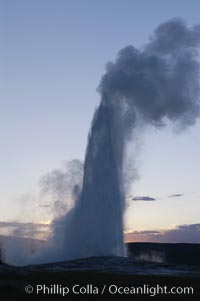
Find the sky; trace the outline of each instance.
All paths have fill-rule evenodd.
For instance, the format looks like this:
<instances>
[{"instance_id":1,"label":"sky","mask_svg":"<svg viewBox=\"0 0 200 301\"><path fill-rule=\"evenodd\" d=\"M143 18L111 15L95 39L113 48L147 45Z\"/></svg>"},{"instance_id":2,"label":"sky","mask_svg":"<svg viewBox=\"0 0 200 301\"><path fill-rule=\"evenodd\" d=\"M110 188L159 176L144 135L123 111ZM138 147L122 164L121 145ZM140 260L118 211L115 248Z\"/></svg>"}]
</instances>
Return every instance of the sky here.
<instances>
[{"instance_id":1,"label":"sky","mask_svg":"<svg viewBox=\"0 0 200 301\"><path fill-rule=\"evenodd\" d=\"M199 23L200 2L196 0L187 1L181 0L160 1L128 0L108 1L84 0L33 0L0 0L0 34L1 38L0 51L0 147L1 151L0 162L0 221L15 221L34 222L48 219L48 214L33 205L37 202L36 197L29 197L35 194L40 177L53 169L62 167L62 162L76 158L84 160L88 132L95 108L99 102L100 97L96 90L105 67L106 62L114 59L119 49L130 44L141 47L159 24L175 17L183 17L190 26ZM192 225L200 223L200 190L199 186L200 174L200 121L195 126L182 133L174 133L170 127L161 131L150 129L140 138L139 144L140 152L137 159L138 177L132 188L132 196L147 196L156 200L134 200L130 197L125 215L125 232L154 230L179 229L180 225Z\"/></svg>"}]
</instances>

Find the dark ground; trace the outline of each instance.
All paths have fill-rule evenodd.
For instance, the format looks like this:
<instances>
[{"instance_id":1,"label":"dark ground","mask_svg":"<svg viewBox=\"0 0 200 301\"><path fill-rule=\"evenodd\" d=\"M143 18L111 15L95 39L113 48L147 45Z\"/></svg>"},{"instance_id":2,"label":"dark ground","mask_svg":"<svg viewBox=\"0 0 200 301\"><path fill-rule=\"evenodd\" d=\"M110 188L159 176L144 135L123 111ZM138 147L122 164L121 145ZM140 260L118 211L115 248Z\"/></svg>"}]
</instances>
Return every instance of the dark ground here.
<instances>
[{"instance_id":1,"label":"dark ground","mask_svg":"<svg viewBox=\"0 0 200 301\"><path fill-rule=\"evenodd\" d=\"M136 300L189 300L200 300L200 265L194 265L194 256L182 256L184 252L183 246L176 246L166 245L166 246L151 244L141 244L136 244L134 249L132 243L129 247L129 255L134 255L139 258L141 254L147 253L150 259L152 254L156 258L152 252L165 252L165 259L167 254L172 254L168 257L172 262L155 262L138 259L131 257L127 258L113 257L103 257L75 260L75 261L23 267L16 267L0 264L0 300L53 300L86 300L90 299L95 300L123 300L127 299ZM132 294L126 288L124 293L110 294L109 289L110 285L115 285L119 288L144 287L144 284L147 289L154 287L149 294L138 295ZM57 294L55 290L53 295L47 294L47 289L45 294L42 293L36 294L37 285L45 285L50 289L55 285L61 290L64 287L69 287L69 293L64 296ZM170 291L172 287L192 287L194 294L172 294ZM71 291L75 284L84 287L90 286L90 294L76 294ZM156 285L160 287L159 290L167 285L167 294L158 294L153 297ZM188 255L196 247L195 256L198 256L198 247L188 245L184 247ZM25 291L26 285L33 286L33 292L27 294ZM182 262L179 264L171 263L176 259ZM95 286L98 288L98 294L94 294ZM178 259L178 252L183 251ZM101 290L106 286L103 295Z\"/></svg>"},{"instance_id":2,"label":"dark ground","mask_svg":"<svg viewBox=\"0 0 200 301\"><path fill-rule=\"evenodd\" d=\"M64 272L55 273L49 272L51 273L35 273L27 277L22 275L18 276L14 274L4 278L9 282L2 287L0 292L1 300L31 300L66 299L70 300L87 298L88 299L118 300L120 297L121 301L125 299L140 300L200 300L200 279L170 277L164 276L139 276L117 275L106 273L82 272ZM146 284L150 286L154 286L158 284L161 286L168 286L169 289L175 286L180 287L187 286L192 286L194 290L194 295L167 295L165 296L160 294L154 297L148 296L140 296L124 294L122 295L118 294L112 295L107 292L103 295L88 294L84 295L76 295L72 293L67 294L65 297L57 295L38 295L34 293L30 294L25 293L24 289L26 285L31 285L35 288L38 283L49 285L56 283L60 285L68 286L71 289L75 284L79 284L84 287L88 284L93 284L93 286L98 286L101 290L105 284L109 285L114 283L118 287L124 286L122 287L142 286Z\"/></svg>"},{"instance_id":3,"label":"dark ground","mask_svg":"<svg viewBox=\"0 0 200 301\"><path fill-rule=\"evenodd\" d=\"M156 259L160 260L159 259L163 262L171 264L179 264L196 265L200 266L200 244L180 243L129 243L128 245L127 243L129 256L139 258L145 258L145 257L150 260Z\"/></svg>"}]
</instances>

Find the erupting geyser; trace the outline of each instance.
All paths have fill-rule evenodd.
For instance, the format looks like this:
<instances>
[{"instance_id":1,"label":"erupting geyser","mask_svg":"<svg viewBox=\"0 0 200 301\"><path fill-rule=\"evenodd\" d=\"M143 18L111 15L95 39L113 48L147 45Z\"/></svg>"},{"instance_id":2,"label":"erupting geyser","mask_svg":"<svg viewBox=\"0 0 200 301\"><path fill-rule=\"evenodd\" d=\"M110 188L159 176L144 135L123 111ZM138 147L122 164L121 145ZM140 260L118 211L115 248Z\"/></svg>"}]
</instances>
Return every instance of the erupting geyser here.
<instances>
[{"instance_id":1,"label":"erupting geyser","mask_svg":"<svg viewBox=\"0 0 200 301\"><path fill-rule=\"evenodd\" d=\"M134 135L140 134L140 128L148 125L161 127L171 120L180 129L194 124L199 115L199 94L200 90L199 83L199 64L198 49L200 42L200 26L188 27L182 19L174 19L160 25L155 31L148 43L141 50L129 45L120 51L115 62L107 64L105 73L102 78L98 89L101 95L101 102L95 113L89 137L84 166L84 173L82 187L76 197L75 207L53 223L53 236L42 250L36 254L31 256L23 250L7 248L6 257L7 262L16 264L39 263L67 260L84 257L113 255L124 256L123 233L124 186L123 172L124 154L125 143L130 140L134 129Z\"/></svg>"},{"instance_id":2,"label":"erupting geyser","mask_svg":"<svg viewBox=\"0 0 200 301\"><path fill-rule=\"evenodd\" d=\"M120 188L120 180L118 170L118 165L119 161L116 154L113 130L113 113L112 108L105 95L94 117L89 138L84 167L83 187L77 205L74 209L72 223L76 231L71 232L70 247L66 252L70 258L76 258L94 256L99 256L114 255L123 256L124 254L122 213L124 204L124 195Z\"/></svg>"}]
</instances>

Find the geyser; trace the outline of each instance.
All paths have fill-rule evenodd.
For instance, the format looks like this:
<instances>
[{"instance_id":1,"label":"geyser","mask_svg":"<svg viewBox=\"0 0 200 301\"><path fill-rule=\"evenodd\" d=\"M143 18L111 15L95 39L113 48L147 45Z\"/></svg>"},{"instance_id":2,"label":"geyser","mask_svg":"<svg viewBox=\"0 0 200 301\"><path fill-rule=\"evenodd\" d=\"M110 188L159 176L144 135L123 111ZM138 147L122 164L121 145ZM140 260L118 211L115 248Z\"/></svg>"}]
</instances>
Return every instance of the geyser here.
<instances>
[{"instance_id":1,"label":"geyser","mask_svg":"<svg viewBox=\"0 0 200 301\"><path fill-rule=\"evenodd\" d=\"M160 127L171 121L180 129L193 124L199 115L199 72L198 49L200 42L200 26L188 27L182 19L174 19L160 25L155 31L148 43L141 50L129 45L120 51L115 62L107 64L105 73L102 78L98 89L101 95L101 102L95 113L89 136L84 166L84 172L82 188L76 196L75 206L63 216L53 222L53 235L44 248L37 254L31 256L15 249L6 253L6 261L10 263L19 264L60 261L83 257L109 255L124 256L123 235L124 185L123 174L124 152L126 142L130 140L134 129L134 135L140 134L140 128L148 125ZM23 255L19 259L19 253Z\"/></svg>"},{"instance_id":2,"label":"geyser","mask_svg":"<svg viewBox=\"0 0 200 301\"><path fill-rule=\"evenodd\" d=\"M114 255L123 256L124 254L122 213L124 204L124 193L120 188L120 184L118 160L115 148L115 144L113 132L113 111L111 106L105 96L95 114L89 136L84 167L84 173L82 190L76 206L71 213L71 221L70 228L68 227L65 232L65 246L71 246L64 251L68 258L76 258L94 256L99 256Z\"/></svg>"}]
</instances>

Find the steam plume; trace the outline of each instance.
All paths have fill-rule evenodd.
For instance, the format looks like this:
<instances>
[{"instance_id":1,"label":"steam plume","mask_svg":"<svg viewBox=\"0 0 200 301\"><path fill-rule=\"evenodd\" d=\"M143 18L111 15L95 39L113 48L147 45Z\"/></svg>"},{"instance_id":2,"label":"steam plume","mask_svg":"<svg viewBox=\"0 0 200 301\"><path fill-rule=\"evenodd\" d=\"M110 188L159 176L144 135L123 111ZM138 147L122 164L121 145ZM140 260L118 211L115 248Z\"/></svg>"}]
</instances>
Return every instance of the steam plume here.
<instances>
[{"instance_id":1,"label":"steam plume","mask_svg":"<svg viewBox=\"0 0 200 301\"><path fill-rule=\"evenodd\" d=\"M183 127L193 124L199 115L199 75L198 48L200 41L200 25L188 28L183 20L179 19L174 19L159 26L155 31L149 42L145 45L143 49L137 49L132 46L128 46L120 50L115 63L108 63L106 67L106 72L102 78L99 88L100 93L106 93L113 106L123 106L125 113L120 110L120 114L123 119L124 131L125 137L135 124L135 116L142 118L144 122L159 126L165 123L166 119L174 121Z\"/></svg>"}]
</instances>

